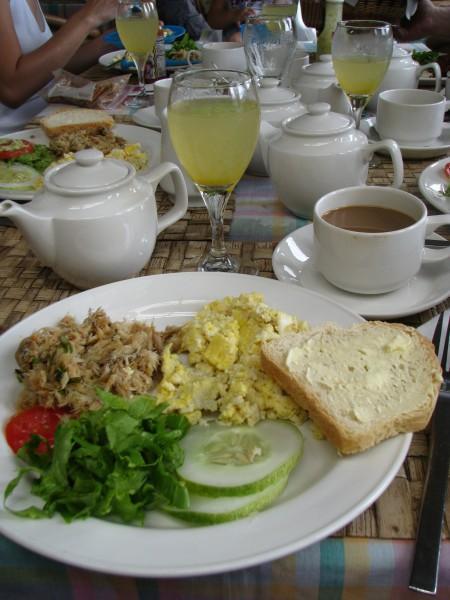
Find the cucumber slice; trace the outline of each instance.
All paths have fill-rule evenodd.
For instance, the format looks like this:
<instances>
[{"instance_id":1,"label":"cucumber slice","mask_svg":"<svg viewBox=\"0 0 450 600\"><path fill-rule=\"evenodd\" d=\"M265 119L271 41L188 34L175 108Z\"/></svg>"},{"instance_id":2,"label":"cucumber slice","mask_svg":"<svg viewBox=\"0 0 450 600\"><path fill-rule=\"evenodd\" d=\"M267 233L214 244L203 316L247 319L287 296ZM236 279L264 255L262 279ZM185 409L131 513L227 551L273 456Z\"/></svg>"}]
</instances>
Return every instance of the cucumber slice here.
<instances>
[{"instance_id":1,"label":"cucumber slice","mask_svg":"<svg viewBox=\"0 0 450 600\"><path fill-rule=\"evenodd\" d=\"M236 520L248 516L261 510L272 503L281 493L284 489L288 481L288 477L283 477L263 490L247 496L215 498L210 498L194 495L190 495L190 509L178 509L170 507L164 507L164 511L179 519L200 525L213 525Z\"/></svg>"},{"instance_id":2,"label":"cucumber slice","mask_svg":"<svg viewBox=\"0 0 450 600\"><path fill-rule=\"evenodd\" d=\"M9 164L1 163L0 166L0 189L9 190L16 190L25 191L37 189L42 181L42 176L34 168L18 163Z\"/></svg>"},{"instance_id":3,"label":"cucumber slice","mask_svg":"<svg viewBox=\"0 0 450 600\"><path fill-rule=\"evenodd\" d=\"M199 425L192 427L180 443L185 453L184 463L178 473L192 493L208 497L241 496L258 492L286 477L299 460L303 447L303 438L298 428L289 422L281 421L262 421L253 427L247 426L228 426L215 423L208 425Z\"/></svg>"}]
</instances>

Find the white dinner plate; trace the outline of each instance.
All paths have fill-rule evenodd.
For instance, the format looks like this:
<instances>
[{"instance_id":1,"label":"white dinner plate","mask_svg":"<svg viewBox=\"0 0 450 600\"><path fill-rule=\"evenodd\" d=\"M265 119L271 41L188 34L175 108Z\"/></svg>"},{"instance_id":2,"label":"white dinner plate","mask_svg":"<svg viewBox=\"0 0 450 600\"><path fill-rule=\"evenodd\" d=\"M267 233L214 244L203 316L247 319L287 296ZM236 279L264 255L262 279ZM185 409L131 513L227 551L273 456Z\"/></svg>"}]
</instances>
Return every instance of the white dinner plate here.
<instances>
[{"instance_id":1,"label":"white dinner plate","mask_svg":"<svg viewBox=\"0 0 450 600\"><path fill-rule=\"evenodd\" d=\"M148 166L139 172L141 174L148 172L151 168L160 164L160 133L134 125L118 124L113 129L114 133L119 136L124 138L128 143L140 143L143 150L148 153L149 159ZM2 137L25 139L37 144L48 144L48 137L41 128L34 128L11 133ZM35 193L35 191L28 191L0 190L0 198L15 200L30 201Z\"/></svg>"},{"instance_id":2,"label":"white dinner plate","mask_svg":"<svg viewBox=\"0 0 450 600\"><path fill-rule=\"evenodd\" d=\"M119 575L150 577L171 577L200 575L229 571L276 559L310 545L340 529L373 503L396 475L407 453L412 436L408 434L396 436L364 452L343 458L326 441L316 439L307 423L301 427L305 437L303 458L291 474L287 488L272 506L253 516L229 523L205 527L182 524L171 517L151 513L144 527L129 526L92 518L67 525L58 517L48 520L31 520L15 517L0 506L0 532L14 541L40 554L76 566ZM53 325L68 312L81 321L91 308L102 307L112 319L141 319L153 322L159 330L170 324L179 325L192 316L208 301L246 292L262 292L268 305L308 320L313 326L329 320L346 327L361 320L356 314L324 297L301 288L260 277L235 274L189 272L142 277L95 288L60 301L32 315L9 330L0 339L0 376L2 384L1 420L3 424L13 413L20 386L15 376L14 353L21 339L42 326ZM1 491L16 473L17 461L0 435L0 487Z\"/></svg>"},{"instance_id":3,"label":"white dinner plate","mask_svg":"<svg viewBox=\"0 0 450 600\"><path fill-rule=\"evenodd\" d=\"M446 154L450 147L450 123L444 123L441 136L434 142L427 144L415 144L411 143L399 145L403 158L412 159L423 159L432 158ZM361 119L360 129L367 135L369 141L375 142L381 139L376 129L376 117ZM387 150L379 150L380 154L388 154Z\"/></svg>"},{"instance_id":4,"label":"white dinner plate","mask_svg":"<svg viewBox=\"0 0 450 600\"><path fill-rule=\"evenodd\" d=\"M131 69L127 67L125 70L123 67L122 59L127 51L123 49L122 50L118 50L107 53L99 57L98 61L100 65L107 68L111 67L112 64L115 63L113 68L120 71L127 72L130 70L135 70L131 65Z\"/></svg>"},{"instance_id":5,"label":"white dinner plate","mask_svg":"<svg viewBox=\"0 0 450 600\"><path fill-rule=\"evenodd\" d=\"M450 213L450 196L446 196L442 193L450 184L450 180L444 175L444 168L446 164L450 162L450 158L446 157L428 166L421 174L419 178L419 188L425 199L437 209L444 213Z\"/></svg>"},{"instance_id":6,"label":"white dinner plate","mask_svg":"<svg viewBox=\"0 0 450 600\"><path fill-rule=\"evenodd\" d=\"M385 294L367 295L347 292L332 285L315 269L314 261L313 226L311 223L294 231L281 240L275 249L272 258L273 269L276 276L280 281L290 282L322 294L334 301L365 317L375 319L393 319L417 313L432 307L448 297L450 290L450 261L445 260L432 264L424 264L417 275L403 288ZM433 234L429 238L442 239L439 235Z\"/></svg>"},{"instance_id":7,"label":"white dinner plate","mask_svg":"<svg viewBox=\"0 0 450 600\"><path fill-rule=\"evenodd\" d=\"M134 122L141 126L142 126L154 129L161 130L161 123L159 117L156 115L154 106L150 106L139 109L133 113L132 118Z\"/></svg>"}]
</instances>

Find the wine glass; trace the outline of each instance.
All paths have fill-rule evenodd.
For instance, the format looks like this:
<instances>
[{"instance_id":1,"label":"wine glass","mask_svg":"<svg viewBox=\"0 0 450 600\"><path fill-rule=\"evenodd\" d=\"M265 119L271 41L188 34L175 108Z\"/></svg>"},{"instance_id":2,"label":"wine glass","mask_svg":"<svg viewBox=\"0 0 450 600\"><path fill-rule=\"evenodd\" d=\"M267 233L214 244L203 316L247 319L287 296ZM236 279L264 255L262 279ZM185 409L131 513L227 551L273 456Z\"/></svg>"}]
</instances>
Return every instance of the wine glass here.
<instances>
[{"instance_id":1,"label":"wine glass","mask_svg":"<svg viewBox=\"0 0 450 600\"><path fill-rule=\"evenodd\" d=\"M383 79L392 55L393 45L393 36L391 24L381 21L350 20L338 22L332 41L332 60L337 79L341 87L349 99L357 129L359 129L362 112L370 98L379 87Z\"/></svg>"},{"instance_id":2,"label":"wine glass","mask_svg":"<svg viewBox=\"0 0 450 600\"><path fill-rule=\"evenodd\" d=\"M139 90L138 94L126 104L132 108L137 108L149 104L149 98L145 88L145 67L148 59L154 48L159 25L159 21L155 2L152 0L119 0L116 16L116 25L117 31L123 45L128 53L132 58L137 70Z\"/></svg>"},{"instance_id":3,"label":"wine glass","mask_svg":"<svg viewBox=\"0 0 450 600\"><path fill-rule=\"evenodd\" d=\"M259 85L264 86L278 85L295 51L296 41L292 17L274 14L265 15L264 11L272 6L277 9L284 5L272 4L263 4L263 14L247 18L243 32L243 42L249 70L256 79Z\"/></svg>"},{"instance_id":4,"label":"wine glass","mask_svg":"<svg viewBox=\"0 0 450 600\"><path fill-rule=\"evenodd\" d=\"M253 154L259 134L260 111L255 84L250 74L238 71L207 69L192 69L174 75L169 98L168 113L168 123L172 144L182 165L197 187L208 211L212 230L212 241L210 249L203 258L199 267L200 271L238 272L240 268L239 261L227 253L224 241L223 213L230 194L246 169Z\"/></svg>"}]
</instances>

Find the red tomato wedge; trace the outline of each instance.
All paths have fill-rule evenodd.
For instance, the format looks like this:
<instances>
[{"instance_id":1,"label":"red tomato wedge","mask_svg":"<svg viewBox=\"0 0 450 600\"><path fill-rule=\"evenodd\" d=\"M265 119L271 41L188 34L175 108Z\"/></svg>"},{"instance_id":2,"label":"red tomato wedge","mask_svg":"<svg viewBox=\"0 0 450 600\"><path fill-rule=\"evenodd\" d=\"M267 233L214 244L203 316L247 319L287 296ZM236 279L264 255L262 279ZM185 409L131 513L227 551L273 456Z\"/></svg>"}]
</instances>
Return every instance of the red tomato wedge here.
<instances>
[{"instance_id":1,"label":"red tomato wedge","mask_svg":"<svg viewBox=\"0 0 450 600\"><path fill-rule=\"evenodd\" d=\"M57 427L63 415L67 415L67 413L61 410L38 406L34 406L18 413L9 420L5 428L5 435L7 443L15 453L28 441L32 434L39 435L47 439L51 447L54 445L54 435ZM37 452L42 453L47 452L47 446L44 441L37 447Z\"/></svg>"},{"instance_id":2,"label":"red tomato wedge","mask_svg":"<svg viewBox=\"0 0 450 600\"><path fill-rule=\"evenodd\" d=\"M27 140L19 139L4 138L0 140L0 160L8 160L19 157L19 156L33 152L34 148L33 144Z\"/></svg>"},{"instance_id":3,"label":"red tomato wedge","mask_svg":"<svg viewBox=\"0 0 450 600\"><path fill-rule=\"evenodd\" d=\"M447 178L450 178L450 162L449 162L445 164L444 169L444 173Z\"/></svg>"}]
</instances>

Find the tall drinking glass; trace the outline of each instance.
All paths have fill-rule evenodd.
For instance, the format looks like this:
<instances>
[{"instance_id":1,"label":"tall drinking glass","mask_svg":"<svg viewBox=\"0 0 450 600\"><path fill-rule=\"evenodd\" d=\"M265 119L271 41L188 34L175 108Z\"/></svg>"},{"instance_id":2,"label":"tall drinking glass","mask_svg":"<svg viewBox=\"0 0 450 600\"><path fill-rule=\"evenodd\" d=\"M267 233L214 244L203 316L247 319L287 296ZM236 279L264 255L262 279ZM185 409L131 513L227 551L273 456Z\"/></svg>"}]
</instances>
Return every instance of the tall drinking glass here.
<instances>
[{"instance_id":1,"label":"tall drinking glass","mask_svg":"<svg viewBox=\"0 0 450 600\"><path fill-rule=\"evenodd\" d=\"M357 128L359 128L362 112L370 98L380 86L391 59L393 47L393 36L391 24L385 22L377 21L351 20L339 22L333 36L332 45L332 58L334 68L339 84L350 100L353 114Z\"/></svg>"},{"instance_id":2,"label":"tall drinking glass","mask_svg":"<svg viewBox=\"0 0 450 600\"><path fill-rule=\"evenodd\" d=\"M249 163L255 148L259 132L260 112L255 83L248 73L228 70L193 70L178 73L174 76L169 98L168 115L168 125L173 146L182 165L197 187L208 210L212 231L211 248L202 260L198 270L205 271L238 272L240 267L238 260L227 253L224 241L223 213L230 195Z\"/></svg>"},{"instance_id":3,"label":"tall drinking glass","mask_svg":"<svg viewBox=\"0 0 450 600\"><path fill-rule=\"evenodd\" d=\"M245 24L243 34L243 42L249 70L256 79L259 85L265 86L279 83L293 55L296 45L296 40L292 18L286 16L261 14L248 18ZM263 11L267 6L263 4Z\"/></svg>"},{"instance_id":4,"label":"tall drinking glass","mask_svg":"<svg viewBox=\"0 0 450 600\"><path fill-rule=\"evenodd\" d=\"M129 107L136 108L149 104L149 99L145 89L145 67L148 59L153 50L156 40L159 22L156 6L154 0L119 0L116 16L116 28L123 45L132 58L137 70L140 91L128 104Z\"/></svg>"}]
</instances>

